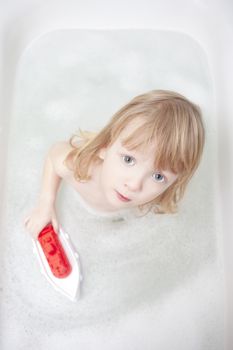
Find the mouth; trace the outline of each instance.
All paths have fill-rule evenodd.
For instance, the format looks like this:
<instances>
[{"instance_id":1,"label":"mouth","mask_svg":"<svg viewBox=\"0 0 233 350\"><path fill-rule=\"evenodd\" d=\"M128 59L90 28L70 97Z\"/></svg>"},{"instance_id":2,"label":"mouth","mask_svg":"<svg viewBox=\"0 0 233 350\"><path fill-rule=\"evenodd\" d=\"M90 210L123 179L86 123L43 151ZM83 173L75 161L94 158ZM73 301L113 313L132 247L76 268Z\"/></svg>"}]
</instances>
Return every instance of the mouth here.
<instances>
[{"instance_id":1,"label":"mouth","mask_svg":"<svg viewBox=\"0 0 233 350\"><path fill-rule=\"evenodd\" d=\"M117 196L120 200L124 202L128 202L132 200L124 196L120 193L117 191L116 192Z\"/></svg>"}]
</instances>

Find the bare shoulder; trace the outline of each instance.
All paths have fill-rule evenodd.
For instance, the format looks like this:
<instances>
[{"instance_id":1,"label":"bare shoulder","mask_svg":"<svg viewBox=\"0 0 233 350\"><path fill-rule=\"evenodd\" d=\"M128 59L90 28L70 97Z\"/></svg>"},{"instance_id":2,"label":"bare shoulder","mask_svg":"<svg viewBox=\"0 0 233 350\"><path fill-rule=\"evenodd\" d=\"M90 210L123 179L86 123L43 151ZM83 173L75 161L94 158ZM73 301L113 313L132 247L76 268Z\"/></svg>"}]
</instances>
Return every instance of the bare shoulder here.
<instances>
[{"instance_id":1,"label":"bare shoulder","mask_svg":"<svg viewBox=\"0 0 233 350\"><path fill-rule=\"evenodd\" d=\"M71 174L71 170L64 164L64 161L68 155L73 149L69 142L65 141L58 141L50 147L49 152L50 157L56 172L59 176L64 177Z\"/></svg>"}]
</instances>

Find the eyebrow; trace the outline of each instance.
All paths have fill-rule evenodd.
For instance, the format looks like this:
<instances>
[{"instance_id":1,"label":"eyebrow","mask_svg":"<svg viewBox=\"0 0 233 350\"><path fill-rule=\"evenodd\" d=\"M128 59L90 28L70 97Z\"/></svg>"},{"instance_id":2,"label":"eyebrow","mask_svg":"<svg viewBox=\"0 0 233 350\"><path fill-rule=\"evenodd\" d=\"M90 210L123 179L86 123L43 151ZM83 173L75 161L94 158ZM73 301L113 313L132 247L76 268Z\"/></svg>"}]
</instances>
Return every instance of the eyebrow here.
<instances>
[{"instance_id":1,"label":"eyebrow","mask_svg":"<svg viewBox=\"0 0 233 350\"><path fill-rule=\"evenodd\" d=\"M125 146L124 146L122 142L120 142L120 146L126 150L130 151L134 151L134 149L130 150ZM136 151L136 150L135 149L135 151Z\"/></svg>"},{"instance_id":2,"label":"eyebrow","mask_svg":"<svg viewBox=\"0 0 233 350\"><path fill-rule=\"evenodd\" d=\"M142 154L143 156L143 152L140 152L140 150L134 149L129 149L125 146L121 145L121 148L130 153L134 153L138 155Z\"/></svg>"}]
</instances>

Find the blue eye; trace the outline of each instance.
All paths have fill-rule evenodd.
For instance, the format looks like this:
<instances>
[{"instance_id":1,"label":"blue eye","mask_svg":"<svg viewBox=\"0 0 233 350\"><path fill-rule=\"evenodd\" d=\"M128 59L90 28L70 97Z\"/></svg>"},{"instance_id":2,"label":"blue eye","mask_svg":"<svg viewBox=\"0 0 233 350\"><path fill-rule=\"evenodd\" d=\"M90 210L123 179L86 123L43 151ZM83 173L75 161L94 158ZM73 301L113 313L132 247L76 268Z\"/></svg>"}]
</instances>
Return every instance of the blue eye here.
<instances>
[{"instance_id":1,"label":"blue eye","mask_svg":"<svg viewBox=\"0 0 233 350\"><path fill-rule=\"evenodd\" d=\"M132 165L131 161L135 159L134 158L130 156L126 155L124 155L122 156L124 163L125 163L129 165Z\"/></svg>"},{"instance_id":2,"label":"blue eye","mask_svg":"<svg viewBox=\"0 0 233 350\"><path fill-rule=\"evenodd\" d=\"M159 173L155 173L152 175L155 175L154 179L158 182L164 182L165 180L165 179L164 175L163 175Z\"/></svg>"}]
</instances>

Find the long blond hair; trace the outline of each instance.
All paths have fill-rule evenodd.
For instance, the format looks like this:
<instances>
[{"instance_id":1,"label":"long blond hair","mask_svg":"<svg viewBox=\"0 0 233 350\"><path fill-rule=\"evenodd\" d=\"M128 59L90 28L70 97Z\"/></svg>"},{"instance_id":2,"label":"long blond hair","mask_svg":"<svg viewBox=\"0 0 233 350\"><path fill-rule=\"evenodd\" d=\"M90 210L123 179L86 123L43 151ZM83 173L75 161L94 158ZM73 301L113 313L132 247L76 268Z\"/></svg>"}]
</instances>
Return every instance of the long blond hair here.
<instances>
[{"instance_id":1,"label":"long blond hair","mask_svg":"<svg viewBox=\"0 0 233 350\"><path fill-rule=\"evenodd\" d=\"M143 126L139 126L128 138L124 140L124 145L129 149L145 148L156 139L156 151L154 165L156 169L169 170L178 175L177 180L162 193L153 200L137 207L142 211L148 209L147 213L153 209L154 213L177 213L177 204L182 198L188 183L199 165L203 150L205 139L205 129L203 123L200 107L190 101L182 95L172 91L166 90L153 90L144 94L137 96L115 113L107 124L100 132L96 133L80 130L70 138L69 142L73 149L68 155L64 162L66 166L73 170L76 181L88 181L90 178L88 171L91 165L103 161L98 156L100 149L113 144L128 123L138 116L144 120ZM78 136L79 142L75 144L75 140Z\"/></svg>"}]
</instances>

